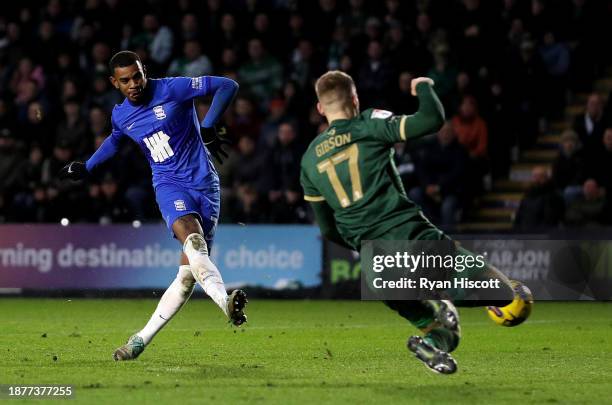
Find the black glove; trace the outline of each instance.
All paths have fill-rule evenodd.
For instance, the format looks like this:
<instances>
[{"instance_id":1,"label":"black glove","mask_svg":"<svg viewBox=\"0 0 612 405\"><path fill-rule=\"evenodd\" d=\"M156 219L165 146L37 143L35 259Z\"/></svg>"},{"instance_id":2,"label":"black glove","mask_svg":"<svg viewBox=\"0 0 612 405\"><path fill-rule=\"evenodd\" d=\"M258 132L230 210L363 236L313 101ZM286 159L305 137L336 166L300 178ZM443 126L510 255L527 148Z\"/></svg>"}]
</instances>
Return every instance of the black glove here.
<instances>
[{"instance_id":1,"label":"black glove","mask_svg":"<svg viewBox=\"0 0 612 405\"><path fill-rule=\"evenodd\" d=\"M67 165L62 168L59 173L60 179L69 179L74 181L83 180L88 177L89 174L86 168L85 163L76 161L73 161Z\"/></svg>"},{"instance_id":2,"label":"black glove","mask_svg":"<svg viewBox=\"0 0 612 405\"><path fill-rule=\"evenodd\" d=\"M223 136L227 134L226 127L220 127L218 130L214 127L206 128L201 126L201 135L204 143L212 155L217 161L219 164L223 164L223 159L227 159L228 155L223 149L223 145L232 145L232 142L228 139Z\"/></svg>"}]
</instances>

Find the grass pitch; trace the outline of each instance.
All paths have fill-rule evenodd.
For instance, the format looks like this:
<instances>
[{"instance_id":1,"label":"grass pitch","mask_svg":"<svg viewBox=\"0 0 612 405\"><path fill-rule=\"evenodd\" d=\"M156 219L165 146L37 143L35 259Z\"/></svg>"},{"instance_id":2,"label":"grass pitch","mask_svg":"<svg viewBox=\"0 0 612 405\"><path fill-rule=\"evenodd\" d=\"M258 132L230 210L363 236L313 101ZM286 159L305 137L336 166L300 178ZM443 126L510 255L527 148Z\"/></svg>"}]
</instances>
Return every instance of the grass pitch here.
<instances>
[{"instance_id":1,"label":"grass pitch","mask_svg":"<svg viewBox=\"0 0 612 405\"><path fill-rule=\"evenodd\" d=\"M415 331L408 323L380 303L339 301L253 301L248 305L249 324L239 329L227 325L218 309L208 300L190 301L136 361L115 363L111 353L145 323L156 306L156 300L80 300L0 299L0 384L71 384L75 386L75 403L251 403L493 403L605 403L612 399L612 303L537 303L529 322L515 328L499 327L490 322L482 308L460 309L463 334L461 345L454 354L460 367L456 375L440 376L429 371L405 349L405 339Z\"/></svg>"}]
</instances>

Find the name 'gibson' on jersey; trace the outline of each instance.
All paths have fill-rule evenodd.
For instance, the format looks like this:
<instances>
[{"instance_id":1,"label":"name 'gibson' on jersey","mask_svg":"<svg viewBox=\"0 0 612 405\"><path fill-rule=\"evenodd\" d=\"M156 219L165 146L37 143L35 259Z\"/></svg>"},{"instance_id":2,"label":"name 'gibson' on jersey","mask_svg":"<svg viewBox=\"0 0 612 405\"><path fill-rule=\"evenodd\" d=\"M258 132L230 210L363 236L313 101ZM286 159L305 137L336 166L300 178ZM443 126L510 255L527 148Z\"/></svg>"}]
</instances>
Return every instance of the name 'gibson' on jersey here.
<instances>
[{"instance_id":1,"label":"name 'gibson' on jersey","mask_svg":"<svg viewBox=\"0 0 612 405\"><path fill-rule=\"evenodd\" d=\"M333 150L346 144L351 142L351 133L346 133L344 134L332 135L321 142L315 146L315 150L317 157L321 157L328 152Z\"/></svg>"}]
</instances>

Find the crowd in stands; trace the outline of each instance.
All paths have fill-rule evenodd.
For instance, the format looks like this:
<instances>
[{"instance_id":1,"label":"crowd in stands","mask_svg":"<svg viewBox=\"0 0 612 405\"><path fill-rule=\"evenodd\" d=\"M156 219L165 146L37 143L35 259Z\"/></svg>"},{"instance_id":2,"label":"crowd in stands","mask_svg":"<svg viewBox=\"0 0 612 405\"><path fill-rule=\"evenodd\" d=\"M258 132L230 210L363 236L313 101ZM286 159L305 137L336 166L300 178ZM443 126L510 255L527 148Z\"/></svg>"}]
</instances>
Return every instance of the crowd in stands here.
<instances>
[{"instance_id":1,"label":"crowd in stands","mask_svg":"<svg viewBox=\"0 0 612 405\"><path fill-rule=\"evenodd\" d=\"M135 145L127 141L117 156L83 184L62 182L56 177L60 168L72 159L86 160L108 135L112 108L123 99L109 82L108 60L117 50L129 49L139 53L150 77L216 75L235 78L241 90L223 120L236 144L230 158L219 167L223 198L221 222L265 223L306 223L312 221L299 184L299 167L303 149L327 124L315 109L314 80L328 69L340 69L354 76L363 108L374 107L408 115L418 108L418 100L409 93L413 77L430 76L444 105L448 122L438 134L412 143L396 145L395 160L409 195L435 220L446 226L461 221L461 212L497 178L507 177L511 163L521 151L532 146L552 121L563 117L569 95L588 91L610 62L606 41L612 32L610 1L591 0L267 0L85 0L44 0L5 3L0 14L0 222L55 222L64 217L77 221L105 223L160 220L150 183L150 169ZM551 224L606 220L597 207L607 204L605 189L612 191L609 157L612 153L612 106L594 93L588 100L585 114L577 117L573 131L564 132L551 182L549 172L534 171L534 185L523 205L517 214L517 226L542 219L535 206L544 205ZM205 114L211 100L196 101L199 117ZM537 200L559 196L558 203Z\"/></svg>"}]
</instances>

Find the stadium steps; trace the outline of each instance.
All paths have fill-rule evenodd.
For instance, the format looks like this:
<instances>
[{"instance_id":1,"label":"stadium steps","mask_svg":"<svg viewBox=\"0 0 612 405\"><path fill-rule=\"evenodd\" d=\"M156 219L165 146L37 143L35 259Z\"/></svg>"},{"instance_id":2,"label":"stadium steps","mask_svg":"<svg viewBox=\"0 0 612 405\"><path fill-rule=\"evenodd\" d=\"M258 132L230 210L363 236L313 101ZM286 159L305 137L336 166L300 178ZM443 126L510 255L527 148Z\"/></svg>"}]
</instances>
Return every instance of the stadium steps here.
<instances>
[{"instance_id":1,"label":"stadium steps","mask_svg":"<svg viewBox=\"0 0 612 405\"><path fill-rule=\"evenodd\" d=\"M551 172L552 164L558 153L559 144L562 132L571 127L575 116L584 113L585 105L591 92L584 92L571 95L571 102L565 107L565 119L561 119L550 122L546 133L539 136L534 147L521 153L517 162L511 165L509 178L497 180L493 183L491 191L485 193L479 200L478 206L466 212L465 221L457 226L458 232L504 232L512 229L514 217L524 193L529 188L532 169L536 166L543 166ZM593 86L593 91L599 93L605 101L612 90L612 65L606 72L609 77L596 80Z\"/></svg>"},{"instance_id":2,"label":"stadium steps","mask_svg":"<svg viewBox=\"0 0 612 405\"><path fill-rule=\"evenodd\" d=\"M546 162L546 163L554 161L554 160L558 154L558 150L556 149L545 148L547 149L541 149L531 149L524 152L521 157L521 162L532 163L542 163Z\"/></svg>"},{"instance_id":3,"label":"stadium steps","mask_svg":"<svg viewBox=\"0 0 612 405\"><path fill-rule=\"evenodd\" d=\"M511 166L510 176L510 180L519 181L527 181L531 179L531 173L534 167L538 166L542 166L550 172L552 169L552 162L548 161L541 161L539 162L526 162L516 163Z\"/></svg>"},{"instance_id":4,"label":"stadium steps","mask_svg":"<svg viewBox=\"0 0 612 405\"><path fill-rule=\"evenodd\" d=\"M510 222L468 222L457 225L457 230L460 232L483 233L486 232L499 232L508 231L513 228L513 224Z\"/></svg>"},{"instance_id":5,"label":"stadium steps","mask_svg":"<svg viewBox=\"0 0 612 405\"><path fill-rule=\"evenodd\" d=\"M470 212L467 218L469 222L479 223L477 222L488 222L495 223L512 222L514 218L514 214L515 212L514 208L508 207L499 207L497 208L479 208Z\"/></svg>"},{"instance_id":6,"label":"stadium steps","mask_svg":"<svg viewBox=\"0 0 612 405\"><path fill-rule=\"evenodd\" d=\"M565 112L568 117L574 117L581 114L584 114L585 108L585 104L583 103L575 103L577 104L573 104L566 107Z\"/></svg>"},{"instance_id":7,"label":"stadium steps","mask_svg":"<svg viewBox=\"0 0 612 405\"><path fill-rule=\"evenodd\" d=\"M612 89L612 77L609 77L597 80L596 80L593 87L595 91L607 94L609 94Z\"/></svg>"},{"instance_id":8,"label":"stadium steps","mask_svg":"<svg viewBox=\"0 0 612 405\"><path fill-rule=\"evenodd\" d=\"M548 133L548 134L541 136L537 139L536 145L538 149L557 149L561 138L561 133Z\"/></svg>"},{"instance_id":9,"label":"stadium steps","mask_svg":"<svg viewBox=\"0 0 612 405\"><path fill-rule=\"evenodd\" d=\"M529 186L529 181L515 181L508 179L501 179L495 181L493 185L493 190L516 192L524 192Z\"/></svg>"}]
</instances>

